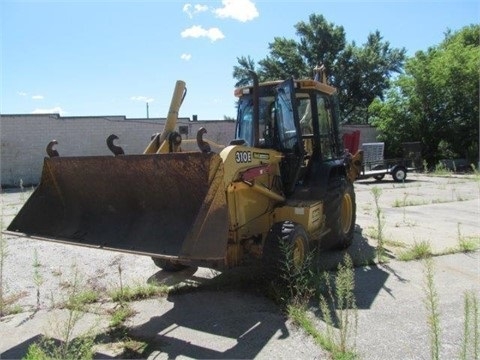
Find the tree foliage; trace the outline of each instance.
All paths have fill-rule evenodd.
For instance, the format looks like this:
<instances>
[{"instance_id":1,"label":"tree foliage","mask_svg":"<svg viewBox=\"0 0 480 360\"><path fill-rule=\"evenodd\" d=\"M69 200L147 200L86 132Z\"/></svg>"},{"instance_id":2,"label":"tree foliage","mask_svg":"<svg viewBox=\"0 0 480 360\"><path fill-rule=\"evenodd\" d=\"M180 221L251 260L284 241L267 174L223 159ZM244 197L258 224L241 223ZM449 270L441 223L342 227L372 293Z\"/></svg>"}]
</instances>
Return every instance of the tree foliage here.
<instances>
[{"instance_id":1,"label":"tree foliage","mask_svg":"<svg viewBox=\"0 0 480 360\"><path fill-rule=\"evenodd\" d=\"M373 116L373 122L381 131L391 153L398 153L402 142L418 140L422 142L425 158L433 165L441 158L466 158L473 162L478 161L479 91L479 77L480 51L479 42L480 25L470 25L456 32L447 32L442 43L425 51L420 51L407 61L404 74L399 77L383 103L378 99L368 109Z\"/></svg>"},{"instance_id":2,"label":"tree foliage","mask_svg":"<svg viewBox=\"0 0 480 360\"><path fill-rule=\"evenodd\" d=\"M354 42L347 44L344 28L328 22L322 15L311 14L308 22L301 21L295 25L296 33L298 40L276 37L269 45L269 54L258 62L257 68L252 59L243 57L237 58L239 65L234 67L233 77L238 80L237 84L245 84L249 82L248 70L256 70L261 81L270 80L286 79L292 76L296 78L312 78L314 67L323 63L327 70L329 82L339 89L339 97L344 121L352 123L368 123L368 107L376 97L382 98L384 92L389 86L389 78L393 73L401 71L405 57L405 49L392 49L377 31L369 35L365 44L359 47Z\"/></svg>"}]
</instances>

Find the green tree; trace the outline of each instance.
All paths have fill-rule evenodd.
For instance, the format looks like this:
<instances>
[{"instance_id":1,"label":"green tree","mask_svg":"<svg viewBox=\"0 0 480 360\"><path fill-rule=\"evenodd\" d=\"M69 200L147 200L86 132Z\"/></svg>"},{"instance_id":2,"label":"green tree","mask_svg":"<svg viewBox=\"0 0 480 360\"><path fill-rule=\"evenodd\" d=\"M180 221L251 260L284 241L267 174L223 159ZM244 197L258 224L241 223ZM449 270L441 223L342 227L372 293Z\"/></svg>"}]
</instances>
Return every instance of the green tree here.
<instances>
[{"instance_id":1,"label":"green tree","mask_svg":"<svg viewBox=\"0 0 480 360\"><path fill-rule=\"evenodd\" d=\"M357 47L354 43L347 45L344 51L340 53L334 67L335 73L340 75L335 79L334 85L341 90L339 94L339 99L343 109L344 117L345 122L352 123L369 124L369 114L368 109L371 103L377 98L383 99L385 91L390 87L390 78L393 73L401 73L405 58L405 49L391 49L389 42L383 41L381 34L377 31L374 33L369 34L367 41L362 47Z\"/></svg>"},{"instance_id":2,"label":"green tree","mask_svg":"<svg viewBox=\"0 0 480 360\"><path fill-rule=\"evenodd\" d=\"M249 84L251 79L251 74L250 76L249 71L256 71L255 64L254 60L249 56L245 57L245 56L237 57L238 65L234 65L233 76L238 81L235 83L235 87L245 86Z\"/></svg>"},{"instance_id":3,"label":"green tree","mask_svg":"<svg viewBox=\"0 0 480 360\"><path fill-rule=\"evenodd\" d=\"M244 76L251 70L255 69L258 73L260 81L284 79L294 76L296 78L312 78L314 66L322 64L326 67L329 83L338 88L343 121L353 123L368 123L368 107L376 97L383 98L383 93L389 86L389 78L395 72L401 71L405 57L405 49L392 49L389 43L384 41L378 31L369 35L365 44L359 48L354 42L347 45L344 28L328 22L322 15L311 14L308 22L300 22L295 25L298 40L275 37L273 42L269 44L269 54L263 59L259 61L256 69L252 59L243 57L237 58L239 65L234 67L234 77L238 80L237 84L245 84L250 81Z\"/></svg>"},{"instance_id":4,"label":"green tree","mask_svg":"<svg viewBox=\"0 0 480 360\"><path fill-rule=\"evenodd\" d=\"M454 33L448 31L442 43L427 50L417 52L414 57L408 59L405 68L405 73L398 78L393 88L383 102L379 100L373 102L369 109L374 118L373 122L380 130L389 147L387 151L398 154L400 142L417 140L422 142L424 157L433 166L440 158L452 158L459 157L466 158L475 163L478 161L479 91L479 78L480 50L479 41L480 25L470 25Z\"/></svg>"}]
</instances>

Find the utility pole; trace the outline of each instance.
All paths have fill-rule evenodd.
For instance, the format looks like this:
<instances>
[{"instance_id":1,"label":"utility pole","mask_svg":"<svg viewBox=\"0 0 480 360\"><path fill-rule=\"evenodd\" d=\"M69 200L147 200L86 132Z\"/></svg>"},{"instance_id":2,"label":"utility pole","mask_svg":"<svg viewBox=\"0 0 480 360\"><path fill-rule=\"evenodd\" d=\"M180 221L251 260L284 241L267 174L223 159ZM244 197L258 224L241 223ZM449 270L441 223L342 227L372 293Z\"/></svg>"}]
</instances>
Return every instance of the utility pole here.
<instances>
[{"instance_id":1,"label":"utility pole","mask_svg":"<svg viewBox=\"0 0 480 360\"><path fill-rule=\"evenodd\" d=\"M149 117L149 104L150 103L146 102L146 114L147 120Z\"/></svg>"}]
</instances>

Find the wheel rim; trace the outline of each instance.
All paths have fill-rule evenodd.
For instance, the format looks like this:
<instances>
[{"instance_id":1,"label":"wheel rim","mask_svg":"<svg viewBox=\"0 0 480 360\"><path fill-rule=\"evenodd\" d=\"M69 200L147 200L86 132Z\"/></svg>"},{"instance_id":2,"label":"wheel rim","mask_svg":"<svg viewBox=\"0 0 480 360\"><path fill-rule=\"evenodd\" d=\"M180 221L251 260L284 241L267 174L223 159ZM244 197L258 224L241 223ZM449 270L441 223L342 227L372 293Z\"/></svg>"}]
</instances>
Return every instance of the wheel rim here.
<instances>
[{"instance_id":1,"label":"wheel rim","mask_svg":"<svg viewBox=\"0 0 480 360\"><path fill-rule=\"evenodd\" d=\"M404 180L406 174L404 170L398 170L396 173L396 179L400 181Z\"/></svg>"},{"instance_id":2,"label":"wheel rim","mask_svg":"<svg viewBox=\"0 0 480 360\"><path fill-rule=\"evenodd\" d=\"M352 224L352 215L353 211L352 200L350 194L346 193L343 196L341 210L341 228L344 234L346 234L350 231Z\"/></svg>"},{"instance_id":3,"label":"wheel rim","mask_svg":"<svg viewBox=\"0 0 480 360\"><path fill-rule=\"evenodd\" d=\"M293 255L292 253L293 258L293 262L295 267L298 268L302 266L305 259L305 247L303 239L300 236L295 239L293 249Z\"/></svg>"}]
</instances>

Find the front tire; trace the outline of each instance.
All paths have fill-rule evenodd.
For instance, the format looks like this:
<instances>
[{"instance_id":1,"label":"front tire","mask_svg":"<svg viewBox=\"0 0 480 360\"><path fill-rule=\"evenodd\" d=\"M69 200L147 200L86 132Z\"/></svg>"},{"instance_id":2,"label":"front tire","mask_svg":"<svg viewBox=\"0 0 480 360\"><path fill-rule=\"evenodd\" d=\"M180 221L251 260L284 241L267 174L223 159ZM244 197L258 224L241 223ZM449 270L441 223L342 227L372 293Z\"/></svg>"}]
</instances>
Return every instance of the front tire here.
<instances>
[{"instance_id":1,"label":"front tire","mask_svg":"<svg viewBox=\"0 0 480 360\"><path fill-rule=\"evenodd\" d=\"M304 264L309 253L309 245L308 236L303 227L299 224L294 223L290 221L283 222L274 224L270 230L267 236L263 252L263 259L267 266L272 269L280 269L285 262L291 264L297 269L301 268Z\"/></svg>"},{"instance_id":2,"label":"front tire","mask_svg":"<svg viewBox=\"0 0 480 360\"><path fill-rule=\"evenodd\" d=\"M167 272L177 272L182 270L188 267L188 266L181 264L176 263L165 259L152 257L152 259L155 265L163 270Z\"/></svg>"}]
</instances>

